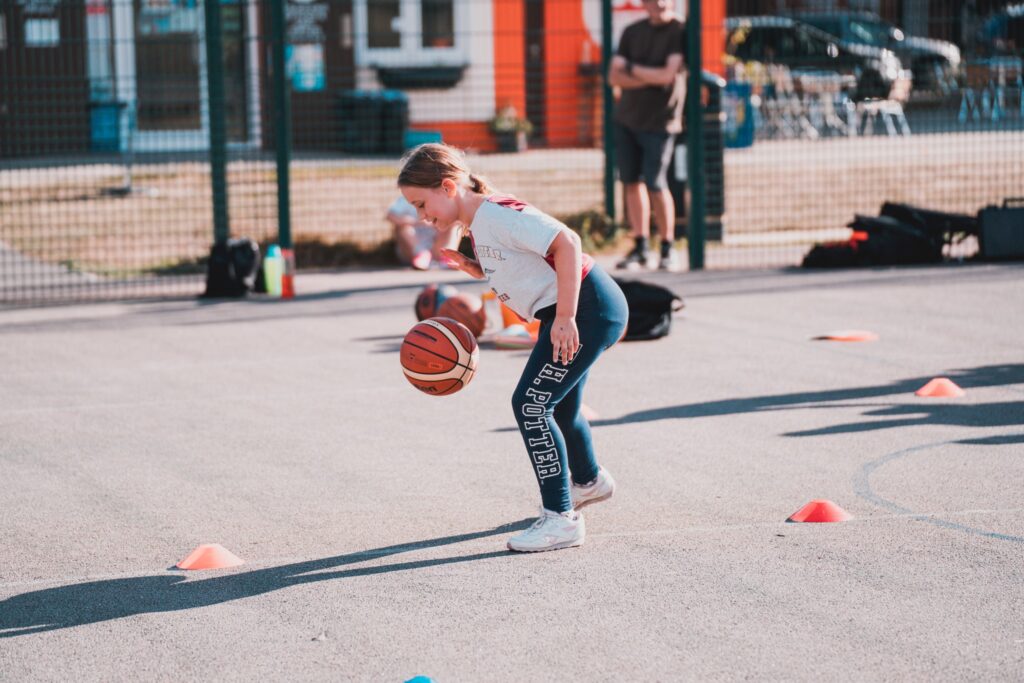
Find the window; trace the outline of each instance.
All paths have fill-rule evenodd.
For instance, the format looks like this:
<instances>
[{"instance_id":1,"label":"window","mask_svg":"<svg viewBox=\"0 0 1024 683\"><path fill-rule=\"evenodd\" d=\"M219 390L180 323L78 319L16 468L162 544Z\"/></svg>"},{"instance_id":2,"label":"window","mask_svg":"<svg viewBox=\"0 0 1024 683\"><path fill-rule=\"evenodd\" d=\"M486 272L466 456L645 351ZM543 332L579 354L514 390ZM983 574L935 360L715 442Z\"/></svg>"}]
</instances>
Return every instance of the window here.
<instances>
[{"instance_id":1,"label":"window","mask_svg":"<svg viewBox=\"0 0 1024 683\"><path fill-rule=\"evenodd\" d=\"M460 39L460 28L468 25L468 6L476 0L354 0L354 17L357 26L356 59L362 63L377 67L438 66L464 66L466 62L465 46Z\"/></svg>"},{"instance_id":2,"label":"window","mask_svg":"<svg viewBox=\"0 0 1024 683\"><path fill-rule=\"evenodd\" d=\"M851 20L850 25L850 32L853 36L855 41L861 43L878 46L887 46L889 41L890 32L885 25L872 22L867 22L856 20Z\"/></svg>"},{"instance_id":3,"label":"window","mask_svg":"<svg viewBox=\"0 0 1024 683\"><path fill-rule=\"evenodd\" d=\"M810 35L803 31L798 31L794 37L793 55L797 57L822 57L828 55L827 44L823 39Z\"/></svg>"},{"instance_id":4,"label":"window","mask_svg":"<svg viewBox=\"0 0 1024 683\"><path fill-rule=\"evenodd\" d=\"M452 0L421 0L422 32L422 48L453 47L455 43L454 28L454 9Z\"/></svg>"},{"instance_id":5,"label":"window","mask_svg":"<svg viewBox=\"0 0 1024 683\"><path fill-rule=\"evenodd\" d=\"M401 44L401 32L395 28L399 25L401 16L400 7L400 0L367 0L367 44L369 48L399 48Z\"/></svg>"}]
</instances>

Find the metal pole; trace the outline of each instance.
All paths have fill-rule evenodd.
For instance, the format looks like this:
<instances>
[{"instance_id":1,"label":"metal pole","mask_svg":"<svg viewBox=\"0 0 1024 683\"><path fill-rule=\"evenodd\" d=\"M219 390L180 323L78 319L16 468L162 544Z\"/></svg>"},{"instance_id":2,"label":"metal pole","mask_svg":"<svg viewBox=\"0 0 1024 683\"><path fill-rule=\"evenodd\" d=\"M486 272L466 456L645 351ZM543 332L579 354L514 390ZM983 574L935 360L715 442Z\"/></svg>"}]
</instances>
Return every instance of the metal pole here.
<instances>
[{"instance_id":1,"label":"metal pole","mask_svg":"<svg viewBox=\"0 0 1024 683\"><path fill-rule=\"evenodd\" d=\"M207 85L209 132L209 156L210 160L214 234L215 243L227 242L230 232L229 225L226 174L226 131L224 97L221 0L206 0L204 4L205 14L205 39L207 70Z\"/></svg>"},{"instance_id":2,"label":"metal pole","mask_svg":"<svg viewBox=\"0 0 1024 683\"><path fill-rule=\"evenodd\" d=\"M288 89L285 58L285 39L286 27L285 0L271 0L271 28L275 138L276 154L278 221L278 240L285 262L284 273L282 279L282 298L292 298L294 294L294 280L295 264L290 221L290 167L291 145L290 95Z\"/></svg>"},{"instance_id":3,"label":"metal pole","mask_svg":"<svg viewBox=\"0 0 1024 683\"><path fill-rule=\"evenodd\" d=\"M605 214L614 219L616 215L615 180L616 159L613 132L613 103L612 89L607 79L607 75L612 57L612 0L602 0L602 64L603 132L603 141L605 153L604 182L604 194Z\"/></svg>"},{"instance_id":4,"label":"metal pole","mask_svg":"<svg viewBox=\"0 0 1024 683\"><path fill-rule=\"evenodd\" d=\"M689 270L700 270L704 268L706 226L705 222L704 143L702 95L701 18L701 0L688 0L688 13L686 25L687 41L688 93L686 114L687 128L687 172L691 196L688 232Z\"/></svg>"}]
</instances>

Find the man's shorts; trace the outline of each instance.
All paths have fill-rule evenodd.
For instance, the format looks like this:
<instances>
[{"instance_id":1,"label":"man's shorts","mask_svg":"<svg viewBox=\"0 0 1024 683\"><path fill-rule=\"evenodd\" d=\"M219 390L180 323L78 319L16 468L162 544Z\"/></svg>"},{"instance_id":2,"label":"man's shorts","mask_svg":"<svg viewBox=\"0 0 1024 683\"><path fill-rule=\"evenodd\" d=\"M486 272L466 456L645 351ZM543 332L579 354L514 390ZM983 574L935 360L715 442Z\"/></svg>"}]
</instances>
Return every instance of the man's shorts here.
<instances>
[{"instance_id":1,"label":"man's shorts","mask_svg":"<svg viewBox=\"0 0 1024 683\"><path fill-rule=\"evenodd\" d=\"M671 133L636 131L615 123L615 144L620 181L625 184L638 183L642 178L650 191L659 191L667 187L667 172L673 151L675 135Z\"/></svg>"}]
</instances>

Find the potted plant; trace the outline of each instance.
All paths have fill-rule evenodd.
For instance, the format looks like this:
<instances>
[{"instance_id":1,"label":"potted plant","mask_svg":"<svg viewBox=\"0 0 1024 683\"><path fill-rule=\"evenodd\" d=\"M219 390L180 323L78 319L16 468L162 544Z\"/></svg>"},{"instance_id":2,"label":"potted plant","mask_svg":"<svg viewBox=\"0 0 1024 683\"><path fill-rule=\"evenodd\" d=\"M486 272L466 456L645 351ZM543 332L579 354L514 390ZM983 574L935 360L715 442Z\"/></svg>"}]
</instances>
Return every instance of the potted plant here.
<instances>
[{"instance_id":1,"label":"potted plant","mask_svg":"<svg viewBox=\"0 0 1024 683\"><path fill-rule=\"evenodd\" d=\"M490 122L490 127L496 138L499 152L521 152L527 150L527 139L533 129L533 125L528 119L520 117L514 106L508 105L498 111L495 116Z\"/></svg>"}]
</instances>

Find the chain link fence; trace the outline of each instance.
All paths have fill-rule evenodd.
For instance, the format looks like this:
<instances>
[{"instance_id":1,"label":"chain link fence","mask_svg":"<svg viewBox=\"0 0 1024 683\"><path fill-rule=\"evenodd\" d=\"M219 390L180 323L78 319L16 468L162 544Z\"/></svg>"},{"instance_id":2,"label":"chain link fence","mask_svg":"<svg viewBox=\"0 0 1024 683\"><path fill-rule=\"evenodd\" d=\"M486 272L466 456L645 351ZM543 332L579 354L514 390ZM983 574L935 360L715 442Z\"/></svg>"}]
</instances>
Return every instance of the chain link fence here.
<instances>
[{"instance_id":1,"label":"chain link fence","mask_svg":"<svg viewBox=\"0 0 1024 683\"><path fill-rule=\"evenodd\" d=\"M279 238L276 120L283 105L274 95L273 25L269 1L221 0L220 55L210 57L205 7L199 0L13 0L0 9L0 304L16 304L149 296L194 296L203 290L206 258L213 242L216 169L210 154L211 122L223 124L226 214L231 236L250 236L265 247ZM815 243L850 240L855 215L877 216L885 202L973 216L984 207L1024 193L1024 118L1020 27L1024 11L1008 3L931 3L916 0L836 3L732 1L719 6L705 0L702 18L705 68L721 79L705 88L705 191L708 225L705 268L797 266ZM301 268L395 261L387 209L396 196L397 161L408 146L440 139L468 150L470 165L503 190L571 223L596 230L595 247L615 249L614 227L628 233L620 199L607 219L602 39L606 14L614 41L626 24L647 17L642 2L615 0L608 14L597 0L293 0L286 2L283 36L290 114L289 215L297 265ZM677 199L677 236L686 236L685 163L676 163L673 186ZM971 236L945 249L948 258L971 258L978 247ZM219 59L224 81L211 107L210 59Z\"/></svg>"}]
</instances>

